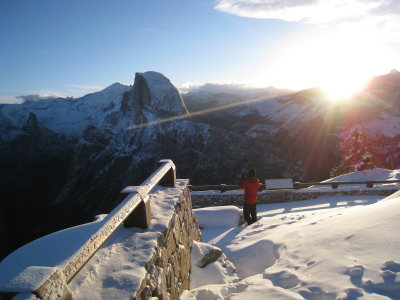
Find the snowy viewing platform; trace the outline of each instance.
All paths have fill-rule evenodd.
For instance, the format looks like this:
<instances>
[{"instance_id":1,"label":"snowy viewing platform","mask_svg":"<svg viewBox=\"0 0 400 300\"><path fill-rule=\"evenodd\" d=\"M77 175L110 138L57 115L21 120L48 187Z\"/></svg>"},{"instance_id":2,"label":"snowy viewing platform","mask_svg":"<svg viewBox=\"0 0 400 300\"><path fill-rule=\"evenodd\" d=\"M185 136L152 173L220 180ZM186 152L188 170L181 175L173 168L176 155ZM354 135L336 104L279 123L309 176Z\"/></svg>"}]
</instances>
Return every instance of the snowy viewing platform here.
<instances>
[{"instance_id":1,"label":"snowy viewing platform","mask_svg":"<svg viewBox=\"0 0 400 300\"><path fill-rule=\"evenodd\" d=\"M243 191L228 191L223 193L212 191L190 192L188 180L175 178L175 167L172 161L164 160L156 171L140 187L127 187L122 191L121 202L110 214L98 216L96 221L57 232L34 241L13 252L0 263L0 299L143 299L225 299L235 297L239 299L348 299L400 299L400 282L398 278L400 271L398 227L400 229L400 184L391 182L370 188L356 184L336 188L313 186L303 189L266 190L259 193L258 222L248 226L243 225L240 206L243 200ZM400 170L373 169L339 176L329 181L343 181L400 180Z\"/></svg>"},{"instance_id":2,"label":"snowy viewing platform","mask_svg":"<svg viewBox=\"0 0 400 300\"><path fill-rule=\"evenodd\" d=\"M139 187L126 187L122 192L123 201L110 214L99 216L96 221L57 232L34 241L13 252L0 263L0 299L10 299L14 296L19 299L90 299L147 299L152 294L164 299L177 299L184 289L189 289L190 250L193 240L200 240L200 233L196 220L193 216L188 187L188 180L176 180L175 166L171 160L163 160L160 167Z\"/></svg>"}]
</instances>

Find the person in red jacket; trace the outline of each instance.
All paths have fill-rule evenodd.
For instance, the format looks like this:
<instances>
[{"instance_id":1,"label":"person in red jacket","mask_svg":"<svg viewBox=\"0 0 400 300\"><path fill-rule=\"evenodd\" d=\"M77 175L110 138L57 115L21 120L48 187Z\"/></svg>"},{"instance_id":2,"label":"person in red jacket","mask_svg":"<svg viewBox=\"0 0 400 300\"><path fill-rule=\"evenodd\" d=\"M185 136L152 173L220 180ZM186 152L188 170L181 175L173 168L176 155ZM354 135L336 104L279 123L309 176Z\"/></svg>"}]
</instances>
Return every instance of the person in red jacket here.
<instances>
[{"instance_id":1,"label":"person in red jacket","mask_svg":"<svg viewBox=\"0 0 400 300\"><path fill-rule=\"evenodd\" d=\"M239 186L240 189L244 189L244 195L243 214L245 220L249 225L257 221L257 214L256 207L258 192L260 181L259 179L255 177L256 173L254 169L251 169L247 176L243 175L240 181Z\"/></svg>"}]
</instances>

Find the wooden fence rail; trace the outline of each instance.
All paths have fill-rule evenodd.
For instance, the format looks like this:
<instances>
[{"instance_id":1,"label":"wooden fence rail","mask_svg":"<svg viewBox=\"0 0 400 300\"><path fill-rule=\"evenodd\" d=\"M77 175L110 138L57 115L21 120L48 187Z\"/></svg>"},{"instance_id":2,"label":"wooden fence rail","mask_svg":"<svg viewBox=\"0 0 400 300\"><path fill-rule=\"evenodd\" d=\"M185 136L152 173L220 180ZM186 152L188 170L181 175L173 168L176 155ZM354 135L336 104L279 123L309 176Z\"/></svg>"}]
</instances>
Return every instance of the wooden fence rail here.
<instances>
[{"instance_id":1,"label":"wooden fence rail","mask_svg":"<svg viewBox=\"0 0 400 300\"><path fill-rule=\"evenodd\" d=\"M365 181L343 182L344 181L338 182L309 182L305 183L295 182L293 184L293 189L299 189L317 185L320 186L327 186L331 185L332 189L337 189L341 185L364 184L369 188L373 188L374 184L383 183L400 183L400 180L385 180L383 181ZM235 190L239 189L238 185L231 185L221 184L219 185L206 185L196 186L190 185L189 188L193 191L205 191L212 190L219 191L222 193L228 191ZM268 190L274 190L272 189L266 189L265 184L260 184L259 191Z\"/></svg>"},{"instance_id":2,"label":"wooden fence rail","mask_svg":"<svg viewBox=\"0 0 400 300\"><path fill-rule=\"evenodd\" d=\"M149 192L158 184L164 186L175 186L176 182L176 171L174 163L170 160L161 160L159 168L144 182L139 186L130 186L125 188L121 193L123 200L117 207L112 210L102 222L103 224L82 246L69 260L67 263L57 267L39 267L42 271L48 269L47 277L42 280L43 283L32 292L41 299L72 299L72 295L67 285L78 273L81 269L120 225L124 224L125 227L137 226L147 228L151 220L149 196ZM0 291L0 295L9 294L9 291Z\"/></svg>"},{"instance_id":3,"label":"wooden fence rail","mask_svg":"<svg viewBox=\"0 0 400 300\"><path fill-rule=\"evenodd\" d=\"M316 185L322 186L323 185L331 185L332 189L337 189L339 185L344 185L361 184L365 184L367 188L373 188L374 184L385 183L400 183L400 180L384 180L382 181L361 181L345 182L339 181L341 182L313 182L305 183L295 182L294 185L295 189L300 189L302 188L311 186Z\"/></svg>"}]
</instances>

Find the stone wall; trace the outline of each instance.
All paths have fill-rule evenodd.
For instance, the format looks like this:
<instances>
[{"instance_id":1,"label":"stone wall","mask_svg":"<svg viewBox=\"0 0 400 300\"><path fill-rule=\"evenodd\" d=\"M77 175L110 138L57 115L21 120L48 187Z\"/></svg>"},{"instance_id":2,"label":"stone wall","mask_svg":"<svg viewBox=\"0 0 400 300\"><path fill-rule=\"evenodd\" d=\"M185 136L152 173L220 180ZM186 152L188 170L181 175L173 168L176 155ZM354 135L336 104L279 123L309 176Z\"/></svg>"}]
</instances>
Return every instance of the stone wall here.
<instances>
[{"instance_id":1,"label":"stone wall","mask_svg":"<svg viewBox=\"0 0 400 300\"><path fill-rule=\"evenodd\" d=\"M192 211L191 195L187 186L183 191L175 207L175 211L170 220L168 228L161 236L158 240L156 252L145 267L147 273L141 284L140 288L136 293L136 299L158 299L178 299L183 291L190 289L190 253L193 240L201 241L201 233L196 219Z\"/></svg>"},{"instance_id":2,"label":"stone wall","mask_svg":"<svg viewBox=\"0 0 400 300\"><path fill-rule=\"evenodd\" d=\"M115 210L98 221L60 231L26 245L0 262L0 299L10 299L17 294L16 298L23 299L55 299L123 299L178 299L182 292L190 288L191 248L194 240L201 241L201 233L195 216L192 212L191 195L188 186L189 180L177 179L173 186L156 186L144 197L137 199L139 187L130 187L129 193ZM127 206L137 201L144 201L145 214L151 211L151 221L148 227L126 227L121 224L111 227L119 220L126 220L124 213L128 210ZM113 232L82 267L81 253L90 256L94 243L107 234L107 230ZM68 283L67 278L71 263L76 261L80 263L81 268ZM144 186L151 186L149 179Z\"/></svg>"},{"instance_id":3,"label":"stone wall","mask_svg":"<svg viewBox=\"0 0 400 300\"><path fill-rule=\"evenodd\" d=\"M258 203L260 204L277 203L312 199L324 196L343 195L379 195L388 196L399 190L397 189L384 189L372 188L370 189L340 189L334 190L330 189L300 190L275 190L259 192L258 197ZM243 191L232 191L223 193L215 192L192 192L192 198L193 208L197 208L213 206L238 205L239 206L243 204Z\"/></svg>"}]
</instances>

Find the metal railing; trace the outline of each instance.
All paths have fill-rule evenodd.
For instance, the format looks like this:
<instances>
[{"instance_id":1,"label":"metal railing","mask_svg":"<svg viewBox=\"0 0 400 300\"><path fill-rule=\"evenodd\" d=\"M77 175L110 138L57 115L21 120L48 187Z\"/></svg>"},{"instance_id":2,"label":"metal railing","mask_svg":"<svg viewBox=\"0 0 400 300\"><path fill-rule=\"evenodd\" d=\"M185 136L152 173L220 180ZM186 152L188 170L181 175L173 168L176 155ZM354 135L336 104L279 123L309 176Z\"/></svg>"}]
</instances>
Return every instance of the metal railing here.
<instances>
[{"instance_id":1,"label":"metal railing","mask_svg":"<svg viewBox=\"0 0 400 300\"><path fill-rule=\"evenodd\" d=\"M78 273L89 260L122 223L126 227L138 226L146 229L150 223L151 219L149 192L158 184L162 186L175 186L176 182L176 169L174 163L170 160L161 160L159 168L144 182L139 186L130 186L125 188L121 193L123 200L117 207L112 210L102 222L103 224L82 246L72 257L67 263L60 267L49 268L50 276L46 279L42 280L43 284L32 292L41 299L72 299L72 294L67 285ZM0 290L0 294L10 294L10 292ZM42 269L48 268L44 267Z\"/></svg>"},{"instance_id":2,"label":"metal railing","mask_svg":"<svg viewBox=\"0 0 400 300\"><path fill-rule=\"evenodd\" d=\"M293 189L299 189L306 188L312 186L327 186L331 185L332 189L337 189L341 185L365 184L367 188L373 188L374 184L383 183L400 183L400 180L385 180L383 181L366 181L342 182L344 181L336 182L306 182L308 183L294 182L293 185ZM222 193L229 191L235 190L239 189L238 185L231 185L221 184L219 185L201 185L197 186L191 185L189 187L191 191L207 191L211 190L218 191ZM259 184L259 191L274 190L280 190L278 189L269 189L265 187L265 184Z\"/></svg>"}]
</instances>

